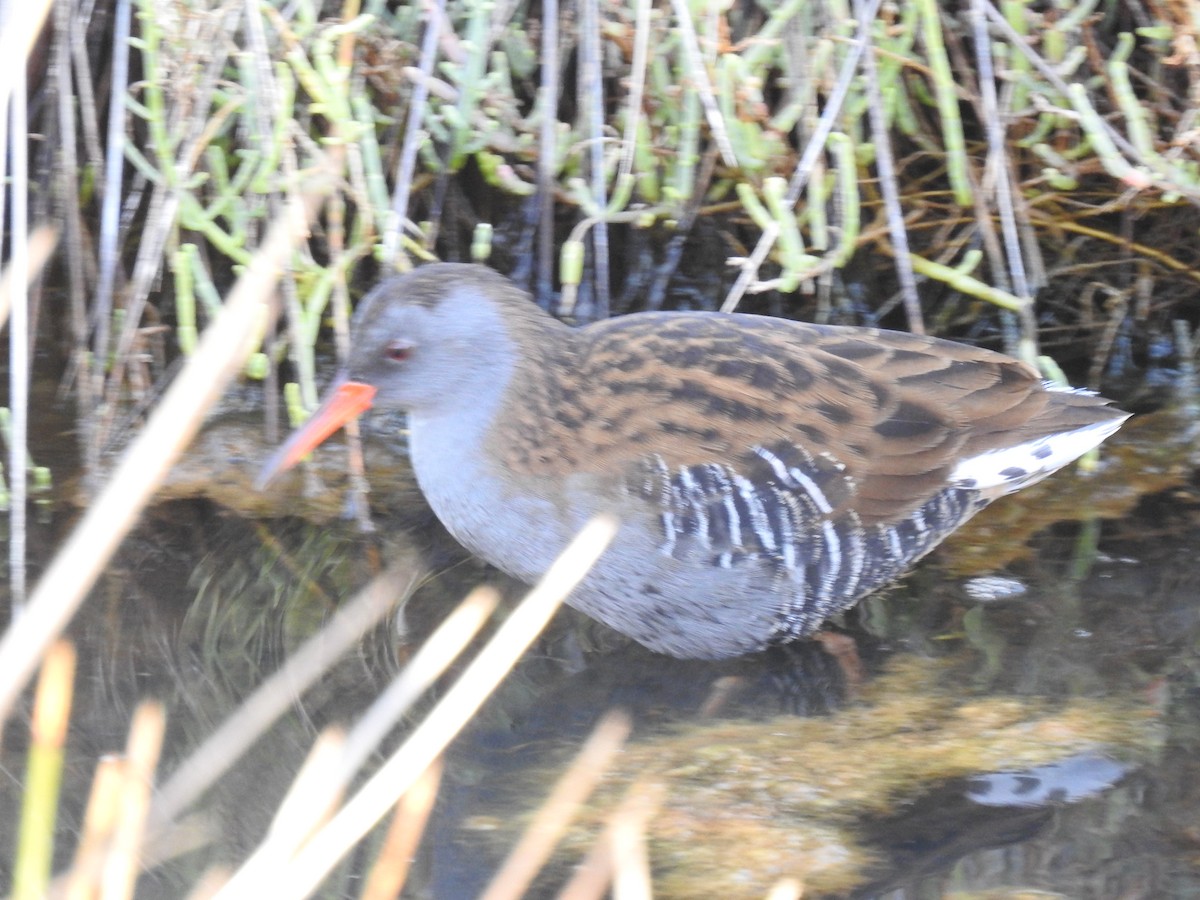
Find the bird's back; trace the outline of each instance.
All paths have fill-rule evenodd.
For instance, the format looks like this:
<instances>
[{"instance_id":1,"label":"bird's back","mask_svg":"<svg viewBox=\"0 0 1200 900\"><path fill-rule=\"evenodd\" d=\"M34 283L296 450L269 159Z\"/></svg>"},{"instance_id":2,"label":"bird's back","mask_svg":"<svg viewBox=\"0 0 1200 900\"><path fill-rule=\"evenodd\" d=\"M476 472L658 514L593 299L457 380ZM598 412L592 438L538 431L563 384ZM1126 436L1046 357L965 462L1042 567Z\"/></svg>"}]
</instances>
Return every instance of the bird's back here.
<instances>
[{"instance_id":1,"label":"bird's back","mask_svg":"<svg viewBox=\"0 0 1200 900\"><path fill-rule=\"evenodd\" d=\"M539 415L494 440L514 478L576 512L560 519L564 527L601 508L617 512L624 524L616 544L572 600L574 605L658 650L684 656L726 656L813 631L826 618L895 577L993 498L1040 479L1102 441L1126 416L1091 393L1047 389L1033 368L1006 356L946 341L880 330L816 326L762 317L662 312L615 319L582 328L529 376L544 384L513 386L521 395L538 397Z\"/></svg>"}]
</instances>

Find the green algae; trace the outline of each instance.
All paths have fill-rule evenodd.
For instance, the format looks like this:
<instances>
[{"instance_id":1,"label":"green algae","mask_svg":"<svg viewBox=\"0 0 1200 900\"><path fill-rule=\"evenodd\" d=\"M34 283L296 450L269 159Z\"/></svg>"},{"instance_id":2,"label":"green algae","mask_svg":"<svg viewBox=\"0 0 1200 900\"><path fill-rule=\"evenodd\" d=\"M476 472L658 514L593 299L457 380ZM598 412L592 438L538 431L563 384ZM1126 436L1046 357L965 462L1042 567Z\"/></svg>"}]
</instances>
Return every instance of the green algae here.
<instances>
[{"instance_id":1,"label":"green algae","mask_svg":"<svg viewBox=\"0 0 1200 900\"><path fill-rule=\"evenodd\" d=\"M592 818L590 832L612 801L636 780L661 785L665 799L648 832L657 893L664 897L760 897L783 876L801 879L808 896L846 892L867 881L878 858L857 839L857 826L868 819L889 816L945 781L993 771L1041 766L1083 752L1100 753L1131 762L1145 759L1162 741L1155 711L1131 698L1110 697L1052 702L1039 697L966 696L949 663L909 655L892 659L883 674L866 686L854 706L829 717L777 717L764 721L717 721L645 740L628 747Z\"/></svg>"}]
</instances>

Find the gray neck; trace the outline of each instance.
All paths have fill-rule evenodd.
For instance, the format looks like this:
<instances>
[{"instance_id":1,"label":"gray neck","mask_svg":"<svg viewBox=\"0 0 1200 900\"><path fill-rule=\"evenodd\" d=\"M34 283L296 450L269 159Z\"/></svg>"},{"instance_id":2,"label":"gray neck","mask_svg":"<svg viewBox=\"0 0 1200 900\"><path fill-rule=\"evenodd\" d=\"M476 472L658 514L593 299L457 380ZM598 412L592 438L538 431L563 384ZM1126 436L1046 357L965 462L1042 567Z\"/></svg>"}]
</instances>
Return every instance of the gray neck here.
<instances>
[{"instance_id":1,"label":"gray neck","mask_svg":"<svg viewBox=\"0 0 1200 900\"><path fill-rule=\"evenodd\" d=\"M410 450L414 472L423 491L431 497L448 489L461 491L464 484L484 476L485 459L482 450L487 444L487 436L499 414L504 394L513 377L513 366L509 361L506 371L496 371L493 377L481 382L469 401L440 407L436 409L414 409L409 412Z\"/></svg>"},{"instance_id":2,"label":"gray neck","mask_svg":"<svg viewBox=\"0 0 1200 900\"><path fill-rule=\"evenodd\" d=\"M531 583L537 579L558 550L551 539L527 547L529 533L539 533L539 525L554 521L554 507L535 496L514 493L510 477L485 452L504 392L513 375L497 379L480 393L471 409L432 415L414 411L409 414L411 460L418 483L433 511L456 539L476 555Z\"/></svg>"},{"instance_id":3,"label":"gray neck","mask_svg":"<svg viewBox=\"0 0 1200 900\"><path fill-rule=\"evenodd\" d=\"M486 339L462 342L447 359L446 374L425 383L442 385L442 390L409 408L410 450L416 480L433 510L459 542L479 556L526 580L537 579L556 551L553 540L530 541L530 535L567 529L557 521L558 511L553 499L511 470L507 452L514 441L537 439L554 403L552 372L563 367L563 355L571 353L570 331L531 306L524 297L501 318L495 304L478 304L478 298L453 296L439 306L438 315L444 315L443 336L454 326ZM529 564L527 569L514 570L513 559Z\"/></svg>"}]
</instances>

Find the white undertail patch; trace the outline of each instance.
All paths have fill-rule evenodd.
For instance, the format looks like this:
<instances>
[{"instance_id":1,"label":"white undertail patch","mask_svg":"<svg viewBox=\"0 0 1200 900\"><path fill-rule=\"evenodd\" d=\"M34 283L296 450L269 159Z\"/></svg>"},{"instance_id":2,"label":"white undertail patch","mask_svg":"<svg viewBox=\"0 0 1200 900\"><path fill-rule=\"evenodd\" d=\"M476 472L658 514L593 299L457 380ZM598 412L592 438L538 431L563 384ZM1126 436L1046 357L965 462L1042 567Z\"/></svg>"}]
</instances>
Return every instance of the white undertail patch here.
<instances>
[{"instance_id":1,"label":"white undertail patch","mask_svg":"<svg viewBox=\"0 0 1200 900\"><path fill-rule=\"evenodd\" d=\"M1118 430L1126 417L1120 417L978 455L960 461L951 473L950 481L953 485L999 496L1014 492L1039 481L1093 449Z\"/></svg>"}]
</instances>

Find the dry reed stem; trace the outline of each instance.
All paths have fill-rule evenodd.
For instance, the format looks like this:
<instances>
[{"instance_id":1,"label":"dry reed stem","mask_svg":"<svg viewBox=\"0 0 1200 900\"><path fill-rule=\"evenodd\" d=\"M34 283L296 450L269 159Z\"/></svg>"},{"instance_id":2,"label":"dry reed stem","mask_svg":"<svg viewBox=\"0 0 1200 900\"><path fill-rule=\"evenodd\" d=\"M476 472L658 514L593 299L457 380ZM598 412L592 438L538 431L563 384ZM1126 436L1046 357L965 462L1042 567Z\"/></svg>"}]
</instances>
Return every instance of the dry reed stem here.
<instances>
[{"instance_id":1,"label":"dry reed stem","mask_svg":"<svg viewBox=\"0 0 1200 900\"><path fill-rule=\"evenodd\" d=\"M406 881L412 860L423 833L436 798L443 767L440 759L434 761L413 786L402 797L381 847L377 859L368 876L360 900L391 900L398 897Z\"/></svg>"},{"instance_id":2,"label":"dry reed stem","mask_svg":"<svg viewBox=\"0 0 1200 900\"><path fill-rule=\"evenodd\" d=\"M228 880L230 876L229 868L222 866L217 866L206 871L188 894L186 900L212 900Z\"/></svg>"},{"instance_id":3,"label":"dry reed stem","mask_svg":"<svg viewBox=\"0 0 1200 900\"><path fill-rule=\"evenodd\" d=\"M534 293L539 302L552 294L551 274L554 270L554 248L555 234L554 221L555 161L558 157L558 139L557 117L549 112L558 108L561 73L561 61L559 55L559 22L560 8L558 0L543 0L540 64L540 81L537 93L537 101L544 112L539 123L538 144L535 175L537 188L538 222L535 269L538 279Z\"/></svg>"},{"instance_id":4,"label":"dry reed stem","mask_svg":"<svg viewBox=\"0 0 1200 900\"><path fill-rule=\"evenodd\" d=\"M116 826L120 792L126 780L124 759L114 754L100 759L97 764L72 865L66 876L64 887L60 895L67 900L91 900L98 895L100 874L106 849Z\"/></svg>"},{"instance_id":5,"label":"dry reed stem","mask_svg":"<svg viewBox=\"0 0 1200 900\"><path fill-rule=\"evenodd\" d=\"M26 275L27 284L32 283L40 273L45 264L58 245L59 233L57 228L51 226L43 225L36 228L31 234L28 241L28 263ZM13 297L19 288L14 283L16 274L11 265L5 266L0 276L0 329L7 321ZM23 286L19 292L25 292Z\"/></svg>"},{"instance_id":6,"label":"dry reed stem","mask_svg":"<svg viewBox=\"0 0 1200 900\"><path fill-rule=\"evenodd\" d=\"M109 481L43 575L23 615L11 625L0 642L0 723L5 719L50 642L61 632L137 517L251 350L267 319L269 296L293 247L307 236L309 218L317 210L319 189L310 193L304 206L291 205L273 224L258 253L236 284L220 314L209 328L143 429L127 449Z\"/></svg>"},{"instance_id":7,"label":"dry reed stem","mask_svg":"<svg viewBox=\"0 0 1200 900\"><path fill-rule=\"evenodd\" d=\"M157 823L168 822L176 817L223 774L333 663L392 608L399 596L404 596L421 577L414 561L404 559L395 562L344 606L322 630L311 637L189 756L165 783L156 801L152 815Z\"/></svg>"},{"instance_id":8,"label":"dry reed stem","mask_svg":"<svg viewBox=\"0 0 1200 900\"><path fill-rule=\"evenodd\" d=\"M596 840L574 875L559 894L559 900L591 900L602 897L611 884L613 900L640 900L651 896L649 878L648 854L644 846L646 824L659 808L664 794L663 785L634 781L611 815L604 831Z\"/></svg>"},{"instance_id":9,"label":"dry reed stem","mask_svg":"<svg viewBox=\"0 0 1200 900\"><path fill-rule=\"evenodd\" d=\"M227 900L237 897L258 898L268 891L273 898L307 897L352 846L363 837L415 782L471 718L523 652L536 637L565 598L609 544L618 526L613 518L602 516L590 521L508 618L424 720L401 746L326 825L317 832L285 870L273 874L269 883L248 883L239 891L225 890L219 895Z\"/></svg>"},{"instance_id":10,"label":"dry reed stem","mask_svg":"<svg viewBox=\"0 0 1200 900\"><path fill-rule=\"evenodd\" d=\"M7 214L9 262L14 274L16 302L11 305L8 326L8 403L10 415L7 428L8 486L7 510L9 522L8 533L9 590L11 611L14 618L23 611L27 596L26 524L29 464L27 450L31 367L30 312L27 286L30 276L29 239L29 142L23 138L29 131L27 102L28 86L20 77L14 84L14 94L0 110L15 139L8 141L0 138L0 145L5 145L5 163L0 161L0 179L9 185L7 206L0 198L0 220Z\"/></svg>"},{"instance_id":11,"label":"dry reed stem","mask_svg":"<svg viewBox=\"0 0 1200 900\"><path fill-rule=\"evenodd\" d=\"M855 0L854 6L858 16L859 40L866 46L862 56L863 80L869 100L867 104L872 142L875 148L877 176L891 242L895 249L894 262L907 319L908 329L915 334L926 334L913 267L908 257L909 246L901 200L901 191L897 180L888 124L885 116L871 34L871 25L874 19L874 8L865 0Z\"/></svg>"},{"instance_id":12,"label":"dry reed stem","mask_svg":"<svg viewBox=\"0 0 1200 900\"><path fill-rule=\"evenodd\" d=\"M800 900L803 896L804 891L802 882L793 878L783 878L776 882L769 890L765 900Z\"/></svg>"},{"instance_id":13,"label":"dry reed stem","mask_svg":"<svg viewBox=\"0 0 1200 900\"><path fill-rule=\"evenodd\" d=\"M430 637L424 640L403 671L373 703L348 734L343 759L342 777L347 783L398 722L458 657L478 633L499 603L501 597L492 587L477 587L439 626Z\"/></svg>"},{"instance_id":14,"label":"dry reed stem","mask_svg":"<svg viewBox=\"0 0 1200 900\"><path fill-rule=\"evenodd\" d=\"M277 810L263 842L218 892L217 896L238 895L251 885L259 897L269 896L272 879L302 847L313 832L327 821L340 795L342 785L336 775L344 743L344 731L331 727L320 734Z\"/></svg>"},{"instance_id":15,"label":"dry reed stem","mask_svg":"<svg viewBox=\"0 0 1200 900\"><path fill-rule=\"evenodd\" d=\"M649 854L646 829L649 821L656 810L662 795L662 789L649 788L630 799L634 801L629 807L620 809L613 817L610 835L614 865L614 872L612 893L614 900L651 900L653 893Z\"/></svg>"},{"instance_id":16,"label":"dry reed stem","mask_svg":"<svg viewBox=\"0 0 1200 900\"><path fill-rule=\"evenodd\" d=\"M127 741L124 785L120 788L112 838L101 876L99 897L103 900L128 900L133 897L137 879L142 867L140 858L154 777L165 731L165 711L160 703L144 701L135 711Z\"/></svg>"},{"instance_id":17,"label":"dry reed stem","mask_svg":"<svg viewBox=\"0 0 1200 900\"><path fill-rule=\"evenodd\" d=\"M32 900L43 897L49 884L64 759L64 749L72 705L76 658L75 647L69 642L61 639L51 647L43 663L36 690L31 729L31 741L23 784L23 798L15 859L12 877L12 900Z\"/></svg>"},{"instance_id":18,"label":"dry reed stem","mask_svg":"<svg viewBox=\"0 0 1200 900\"><path fill-rule=\"evenodd\" d=\"M562 775L482 895L480 900L518 900L525 892L545 863L583 803L594 790L630 733L631 724L627 714L613 712L606 715L597 725L566 772Z\"/></svg>"},{"instance_id":19,"label":"dry reed stem","mask_svg":"<svg viewBox=\"0 0 1200 900\"><path fill-rule=\"evenodd\" d=\"M26 61L48 15L51 4L48 0L34 0L34 2L13 7L0 37L0 79L0 113L6 117L10 98L15 84L23 75Z\"/></svg>"},{"instance_id":20,"label":"dry reed stem","mask_svg":"<svg viewBox=\"0 0 1200 900\"><path fill-rule=\"evenodd\" d=\"M32 719L31 735L34 744L60 750L65 742L72 706L74 678L76 666L76 653L73 643L61 639L51 647L44 660L38 683Z\"/></svg>"},{"instance_id":21,"label":"dry reed stem","mask_svg":"<svg viewBox=\"0 0 1200 900\"><path fill-rule=\"evenodd\" d=\"M398 160L395 187L393 192L390 219L385 224L381 235L382 257L388 269L397 269L402 234L407 217L411 189L416 169L417 156L424 137L422 129L431 81L437 59L438 42L444 16L445 0L430 0L425 4L428 11L425 32L422 38L419 66L420 78L416 80L407 115L406 129Z\"/></svg>"}]
</instances>

